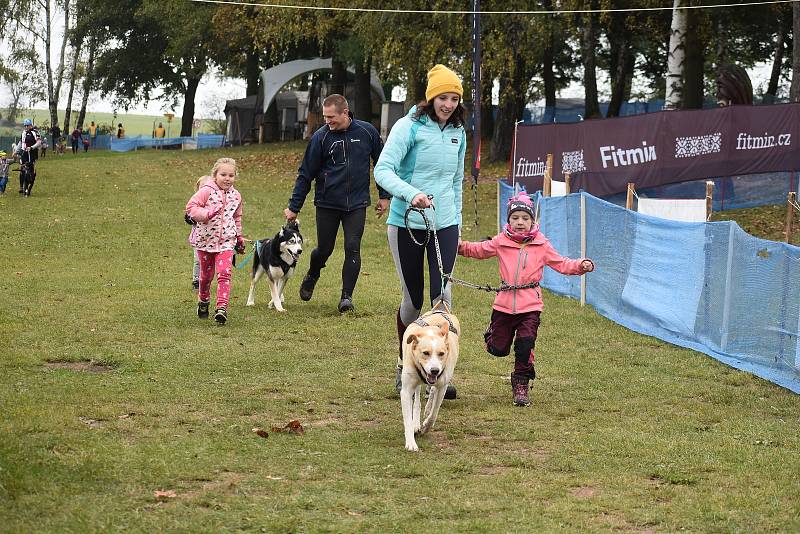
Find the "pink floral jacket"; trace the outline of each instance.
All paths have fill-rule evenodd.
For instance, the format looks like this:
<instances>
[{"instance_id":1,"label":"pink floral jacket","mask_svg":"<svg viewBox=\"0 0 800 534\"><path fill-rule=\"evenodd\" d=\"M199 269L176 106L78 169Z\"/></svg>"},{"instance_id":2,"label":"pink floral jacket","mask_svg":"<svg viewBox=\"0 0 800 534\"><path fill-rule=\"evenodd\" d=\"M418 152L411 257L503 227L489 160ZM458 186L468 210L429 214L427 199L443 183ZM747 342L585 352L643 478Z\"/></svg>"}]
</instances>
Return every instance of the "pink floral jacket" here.
<instances>
[{"instance_id":1,"label":"pink floral jacket","mask_svg":"<svg viewBox=\"0 0 800 534\"><path fill-rule=\"evenodd\" d=\"M187 214L193 218L197 223L190 235L189 241L195 249L210 252L219 252L227 250L233 250L237 242L237 237L242 235L242 198L239 192L233 187L224 192L213 180L207 180L189 200L185 209Z\"/></svg>"}]
</instances>

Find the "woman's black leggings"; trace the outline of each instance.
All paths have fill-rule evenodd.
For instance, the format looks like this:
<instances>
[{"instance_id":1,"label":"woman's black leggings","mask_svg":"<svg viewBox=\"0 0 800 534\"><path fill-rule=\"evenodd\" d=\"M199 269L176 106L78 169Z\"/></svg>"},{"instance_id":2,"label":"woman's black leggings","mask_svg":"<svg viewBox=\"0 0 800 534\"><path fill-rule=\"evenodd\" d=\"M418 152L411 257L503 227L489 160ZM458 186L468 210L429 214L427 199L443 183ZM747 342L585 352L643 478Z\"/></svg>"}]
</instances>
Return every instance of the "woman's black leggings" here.
<instances>
[{"instance_id":1,"label":"woman's black leggings","mask_svg":"<svg viewBox=\"0 0 800 534\"><path fill-rule=\"evenodd\" d=\"M419 246L413 242L407 229L389 225L387 230L389 245L401 283L403 297L400 307L400 319L405 326L418 318L423 307L424 291L424 260L427 253L431 305L441 298L448 306L452 306L451 285L446 283L443 289L434 240L432 234L426 247ZM446 273L452 273L457 253L459 232L457 224L437 230L438 239L442 258L443 268ZM412 230L415 240L420 243L425 241L425 230Z\"/></svg>"},{"instance_id":2,"label":"woman's black leggings","mask_svg":"<svg viewBox=\"0 0 800 534\"><path fill-rule=\"evenodd\" d=\"M365 225L366 213L366 207L350 211L316 207L317 246L311 253L309 272L310 276L319 277L320 273L334 249L340 223L343 229L345 256L342 272L342 293L352 297L361 268L360 247Z\"/></svg>"}]
</instances>

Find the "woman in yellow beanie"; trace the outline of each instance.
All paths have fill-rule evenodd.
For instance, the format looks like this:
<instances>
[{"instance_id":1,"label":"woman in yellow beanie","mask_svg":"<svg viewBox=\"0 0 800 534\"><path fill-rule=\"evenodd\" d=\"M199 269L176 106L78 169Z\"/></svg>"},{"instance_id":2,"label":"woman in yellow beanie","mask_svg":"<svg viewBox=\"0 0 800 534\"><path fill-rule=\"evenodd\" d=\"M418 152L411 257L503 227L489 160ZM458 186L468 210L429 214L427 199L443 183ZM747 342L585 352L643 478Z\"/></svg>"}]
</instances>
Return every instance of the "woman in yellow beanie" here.
<instances>
[{"instance_id":1,"label":"woman in yellow beanie","mask_svg":"<svg viewBox=\"0 0 800 534\"><path fill-rule=\"evenodd\" d=\"M402 300L396 317L398 339L402 358L402 338L407 326L418 318L424 305L424 268L426 254L430 279L430 301L432 306L439 301L452 305L451 288L441 280L434 239L427 239L425 222L419 213L411 212L405 217L409 206L424 208L428 221L435 224L444 272L450 274L454 266L460 233L466 140L464 124L465 111L461 101L463 94L462 82L453 71L442 65L436 65L429 71L425 102L413 107L408 114L394 124L374 170L377 184L393 195L388 220L388 240L402 287ZM455 388L449 384L444 398L455 398ZM400 390L400 372L402 365L399 359L395 387ZM427 242L427 246L417 245Z\"/></svg>"}]
</instances>

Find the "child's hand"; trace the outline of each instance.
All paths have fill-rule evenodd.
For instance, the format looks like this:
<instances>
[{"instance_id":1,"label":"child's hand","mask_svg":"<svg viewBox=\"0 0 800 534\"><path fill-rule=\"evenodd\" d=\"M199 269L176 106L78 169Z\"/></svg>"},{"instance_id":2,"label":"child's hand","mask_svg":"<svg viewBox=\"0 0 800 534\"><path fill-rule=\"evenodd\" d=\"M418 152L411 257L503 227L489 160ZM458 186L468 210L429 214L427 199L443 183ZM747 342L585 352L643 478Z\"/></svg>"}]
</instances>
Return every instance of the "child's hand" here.
<instances>
[{"instance_id":1,"label":"child's hand","mask_svg":"<svg viewBox=\"0 0 800 534\"><path fill-rule=\"evenodd\" d=\"M581 263L581 267L584 272L592 272L594 269L594 263L589 259L584 259Z\"/></svg>"},{"instance_id":2,"label":"child's hand","mask_svg":"<svg viewBox=\"0 0 800 534\"><path fill-rule=\"evenodd\" d=\"M223 205L219 205L214 207L209 208L207 219L210 221L223 211Z\"/></svg>"},{"instance_id":3,"label":"child's hand","mask_svg":"<svg viewBox=\"0 0 800 534\"><path fill-rule=\"evenodd\" d=\"M243 237L240 235L236 237L236 244L234 248L235 252L238 254L244 254L246 250L246 248Z\"/></svg>"}]
</instances>

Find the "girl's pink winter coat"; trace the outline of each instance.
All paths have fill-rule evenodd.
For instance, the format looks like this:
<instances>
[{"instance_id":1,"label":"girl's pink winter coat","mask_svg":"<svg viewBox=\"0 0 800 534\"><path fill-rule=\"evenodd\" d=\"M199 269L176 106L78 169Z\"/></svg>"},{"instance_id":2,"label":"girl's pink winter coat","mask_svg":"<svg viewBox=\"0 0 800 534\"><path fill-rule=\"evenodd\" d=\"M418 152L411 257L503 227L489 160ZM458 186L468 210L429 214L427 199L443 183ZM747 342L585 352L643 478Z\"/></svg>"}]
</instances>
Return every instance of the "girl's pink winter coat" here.
<instances>
[{"instance_id":1,"label":"girl's pink winter coat","mask_svg":"<svg viewBox=\"0 0 800 534\"><path fill-rule=\"evenodd\" d=\"M541 281L545 265L563 274L576 275L585 273L581 266L582 259L573 260L560 255L542 233L538 233L532 241L525 243L517 243L502 233L487 241L474 243L463 241L459 244L458 253L463 256L482 259L498 256L500 277L507 285L518 286ZM513 314L542 310L543 306L540 287L498 292L492 308L506 313Z\"/></svg>"},{"instance_id":2,"label":"girl's pink winter coat","mask_svg":"<svg viewBox=\"0 0 800 534\"><path fill-rule=\"evenodd\" d=\"M242 231L241 221L242 217L242 199L240 194L233 186L224 192L213 180L207 180L190 199L186 206L186 211L197 223L190 236L190 242L194 248L208 252L219 252L227 250L233 250ZM209 215L213 216L209 221Z\"/></svg>"}]
</instances>

